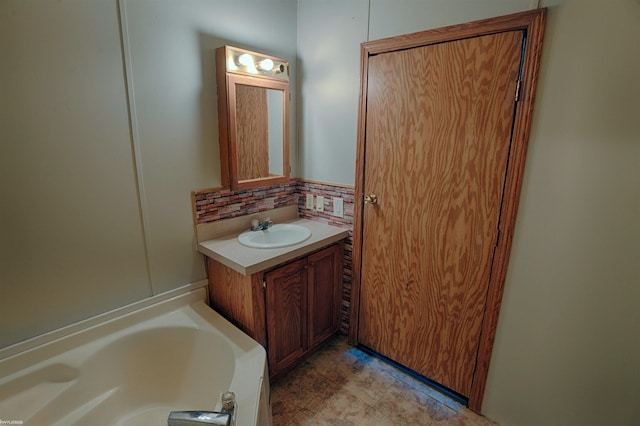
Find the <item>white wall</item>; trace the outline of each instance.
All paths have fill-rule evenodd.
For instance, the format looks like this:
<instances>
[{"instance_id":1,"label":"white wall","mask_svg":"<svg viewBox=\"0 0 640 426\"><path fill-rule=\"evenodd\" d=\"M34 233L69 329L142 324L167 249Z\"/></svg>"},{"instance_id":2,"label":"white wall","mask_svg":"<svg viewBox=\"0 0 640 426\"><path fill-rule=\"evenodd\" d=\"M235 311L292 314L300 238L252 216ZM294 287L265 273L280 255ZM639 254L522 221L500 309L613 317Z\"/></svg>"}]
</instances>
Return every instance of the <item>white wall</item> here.
<instances>
[{"instance_id":1,"label":"white wall","mask_svg":"<svg viewBox=\"0 0 640 426\"><path fill-rule=\"evenodd\" d=\"M0 5L0 177L2 181L0 222L0 348L10 344L126 304L205 278L203 257L196 252L190 191L220 186L219 168L214 49L228 43L289 59L295 76L296 55L297 11L296 0L243 1L169 0L73 0L62 2L35 0L3 0ZM293 96L291 135L295 136L295 100ZM130 133L128 101L132 108Z\"/></svg>"},{"instance_id":2,"label":"white wall","mask_svg":"<svg viewBox=\"0 0 640 426\"><path fill-rule=\"evenodd\" d=\"M304 178L335 183L353 184L354 180L358 103L360 72L360 43L366 40L368 24L368 0L298 0L298 43L300 94L299 113L299 176Z\"/></svg>"}]
</instances>

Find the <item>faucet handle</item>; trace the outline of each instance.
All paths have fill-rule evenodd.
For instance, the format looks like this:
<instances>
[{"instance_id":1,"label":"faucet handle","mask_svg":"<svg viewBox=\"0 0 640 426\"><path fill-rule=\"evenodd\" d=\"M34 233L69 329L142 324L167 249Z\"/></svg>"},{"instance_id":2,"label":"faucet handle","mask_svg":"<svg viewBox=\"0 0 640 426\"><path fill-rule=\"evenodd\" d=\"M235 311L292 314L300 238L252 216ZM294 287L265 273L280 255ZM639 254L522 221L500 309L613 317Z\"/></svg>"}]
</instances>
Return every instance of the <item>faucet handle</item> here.
<instances>
[{"instance_id":1,"label":"faucet handle","mask_svg":"<svg viewBox=\"0 0 640 426\"><path fill-rule=\"evenodd\" d=\"M167 420L168 426L192 426L205 425L228 426L232 426L232 416L228 413L197 411L171 411Z\"/></svg>"},{"instance_id":2,"label":"faucet handle","mask_svg":"<svg viewBox=\"0 0 640 426\"><path fill-rule=\"evenodd\" d=\"M235 393L233 392L228 391L223 393L221 397L222 407L222 411L225 412L231 412L234 410L235 406Z\"/></svg>"}]
</instances>

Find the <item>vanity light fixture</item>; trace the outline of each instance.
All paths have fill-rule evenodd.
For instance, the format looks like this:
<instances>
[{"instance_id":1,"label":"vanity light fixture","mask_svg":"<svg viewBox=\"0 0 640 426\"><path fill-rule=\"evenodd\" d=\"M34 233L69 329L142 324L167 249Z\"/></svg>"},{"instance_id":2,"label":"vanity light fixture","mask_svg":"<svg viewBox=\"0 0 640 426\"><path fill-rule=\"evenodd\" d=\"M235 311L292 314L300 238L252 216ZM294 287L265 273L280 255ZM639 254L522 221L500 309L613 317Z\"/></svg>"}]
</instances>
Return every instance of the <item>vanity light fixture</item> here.
<instances>
[{"instance_id":1,"label":"vanity light fixture","mask_svg":"<svg viewBox=\"0 0 640 426\"><path fill-rule=\"evenodd\" d=\"M226 71L228 72L253 76L271 78L282 81L289 81L289 69L287 61L246 50L229 46L225 46L226 55Z\"/></svg>"}]
</instances>

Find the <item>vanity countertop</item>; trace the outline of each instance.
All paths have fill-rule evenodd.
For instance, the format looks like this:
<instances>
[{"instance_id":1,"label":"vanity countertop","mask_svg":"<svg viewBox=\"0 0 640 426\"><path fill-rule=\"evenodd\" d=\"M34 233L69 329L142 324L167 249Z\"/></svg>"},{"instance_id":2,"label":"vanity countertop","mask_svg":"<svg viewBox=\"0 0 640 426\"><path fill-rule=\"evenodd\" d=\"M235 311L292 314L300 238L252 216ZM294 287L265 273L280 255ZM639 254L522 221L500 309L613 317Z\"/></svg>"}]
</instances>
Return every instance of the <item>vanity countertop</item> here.
<instances>
[{"instance_id":1,"label":"vanity countertop","mask_svg":"<svg viewBox=\"0 0 640 426\"><path fill-rule=\"evenodd\" d=\"M298 218L285 220L277 223L290 223L303 226L311 230L311 236L303 242L290 246L278 248L253 248L242 245L237 241L237 233L218 237L204 241L198 243L198 251L240 273L244 275L250 275L273 267L292 259L309 253L343 239L349 235L347 230L316 221Z\"/></svg>"}]
</instances>

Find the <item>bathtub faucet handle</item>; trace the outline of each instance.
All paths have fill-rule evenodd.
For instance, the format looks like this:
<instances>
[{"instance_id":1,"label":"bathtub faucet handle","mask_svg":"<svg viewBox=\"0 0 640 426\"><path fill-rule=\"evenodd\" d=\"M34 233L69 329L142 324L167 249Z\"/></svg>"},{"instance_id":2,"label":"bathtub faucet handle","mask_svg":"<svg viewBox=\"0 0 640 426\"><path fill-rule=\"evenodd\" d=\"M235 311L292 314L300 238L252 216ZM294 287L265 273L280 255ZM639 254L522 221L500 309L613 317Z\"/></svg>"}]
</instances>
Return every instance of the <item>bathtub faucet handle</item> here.
<instances>
[{"instance_id":1,"label":"bathtub faucet handle","mask_svg":"<svg viewBox=\"0 0 640 426\"><path fill-rule=\"evenodd\" d=\"M196 426L200 425L233 426L231 414L227 413L200 411L171 411L167 421L167 426Z\"/></svg>"},{"instance_id":2,"label":"bathtub faucet handle","mask_svg":"<svg viewBox=\"0 0 640 426\"><path fill-rule=\"evenodd\" d=\"M220 410L224 413L228 413L231 417L231 425L235 425L237 407L236 404L236 397L234 392L228 391L223 393L221 397L222 409Z\"/></svg>"},{"instance_id":3,"label":"bathtub faucet handle","mask_svg":"<svg viewBox=\"0 0 640 426\"><path fill-rule=\"evenodd\" d=\"M222 412L226 412L231 413L235 408L235 393L233 392L228 391L224 393L223 393L221 397L222 407Z\"/></svg>"},{"instance_id":4,"label":"bathtub faucet handle","mask_svg":"<svg viewBox=\"0 0 640 426\"><path fill-rule=\"evenodd\" d=\"M174 411L170 413L167 422L168 426L202 426L206 425L227 426L235 426L236 402L235 393L227 391L221 395L222 408L221 412L199 411Z\"/></svg>"}]
</instances>

